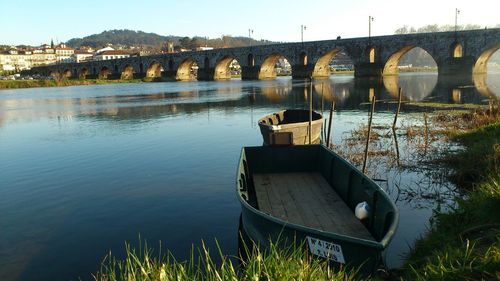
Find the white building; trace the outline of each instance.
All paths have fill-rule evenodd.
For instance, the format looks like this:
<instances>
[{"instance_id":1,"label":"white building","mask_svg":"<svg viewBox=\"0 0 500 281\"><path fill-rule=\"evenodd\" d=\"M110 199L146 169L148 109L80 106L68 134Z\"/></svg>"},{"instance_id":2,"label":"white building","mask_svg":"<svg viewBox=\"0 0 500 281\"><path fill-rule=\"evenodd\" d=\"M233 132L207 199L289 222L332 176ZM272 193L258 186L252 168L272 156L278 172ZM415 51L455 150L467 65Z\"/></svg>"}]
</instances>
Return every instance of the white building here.
<instances>
[{"instance_id":1,"label":"white building","mask_svg":"<svg viewBox=\"0 0 500 281\"><path fill-rule=\"evenodd\" d=\"M56 62L57 61L58 63L73 62L72 56L73 56L75 50L72 48L68 47L64 44L61 44L55 47Z\"/></svg>"},{"instance_id":2,"label":"white building","mask_svg":"<svg viewBox=\"0 0 500 281\"><path fill-rule=\"evenodd\" d=\"M0 70L7 71L19 71L31 68L32 64L31 59L32 59L32 55L31 51L23 51L11 50L4 53L0 53Z\"/></svg>"},{"instance_id":3,"label":"white building","mask_svg":"<svg viewBox=\"0 0 500 281\"><path fill-rule=\"evenodd\" d=\"M87 61L92 60L93 56L93 54L89 52L81 50L75 50L73 55L72 56L72 61L78 63L85 61Z\"/></svg>"},{"instance_id":4,"label":"white building","mask_svg":"<svg viewBox=\"0 0 500 281\"><path fill-rule=\"evenodd\" d=\"M33 49L31 59L32 63L32 67L37 66L43 65L54 64L56 63L56 56L54 50L49 47L45 48Z\"/></svg>"},{"instance_id":5,"label":"white building","mask_svg":"<svg viewBox=\"0 0 500 281\"><path fill-rule=\"evenodd\" d=\"M198 47L197 46L196 51L204 51L211 50L215 49L213 47L209 47L205 46L206 47Z\"/></svg>"},{"instance_id":6,"label":"white building","mask_svg":"<svg viewBox=\"0 0 500 281\"><path fill-rule=\"evenodd\" d=\"M130 54L128 52L120 50L110 50L106 51L98 53L94 56L94 60L108 60L115 59L126 58L130 57Z\"/></svg>"}]
</instances>

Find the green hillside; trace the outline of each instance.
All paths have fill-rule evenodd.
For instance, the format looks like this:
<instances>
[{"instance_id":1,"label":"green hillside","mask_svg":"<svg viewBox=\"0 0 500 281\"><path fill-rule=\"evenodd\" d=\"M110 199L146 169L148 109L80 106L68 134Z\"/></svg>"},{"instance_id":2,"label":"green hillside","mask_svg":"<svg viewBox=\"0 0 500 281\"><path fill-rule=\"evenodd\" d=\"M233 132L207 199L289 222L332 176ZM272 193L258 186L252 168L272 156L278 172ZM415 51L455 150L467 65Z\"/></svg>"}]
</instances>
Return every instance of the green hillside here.
<instances>
[{"instance_id":1,"label":"green hillside","mask_svg":"<svg viewBox=\"0 0 500 281\"><path fill-rule=\"evenodd\" d=\"M148 33L141 31L136 31L124 29L122 30L113 30L105 31L99 34L95 34L81 38L74 38L67 41L66 44L72 47L77 48L81 46L90 46L94 48L99 48L111 44L115 46L132 47L138 47L161 48L168 42L173 42L175 46L190 49L206 45L212 47L218 48L225 47L240 47L252 45L259 45L272 43L271 41L263 40L259 41L246 37L242 37L222 36L221 38L209 39L202 37L196 36L192 38L188 37L174 36L164 36L153 33Z\"/></svg>"}]
</instances>

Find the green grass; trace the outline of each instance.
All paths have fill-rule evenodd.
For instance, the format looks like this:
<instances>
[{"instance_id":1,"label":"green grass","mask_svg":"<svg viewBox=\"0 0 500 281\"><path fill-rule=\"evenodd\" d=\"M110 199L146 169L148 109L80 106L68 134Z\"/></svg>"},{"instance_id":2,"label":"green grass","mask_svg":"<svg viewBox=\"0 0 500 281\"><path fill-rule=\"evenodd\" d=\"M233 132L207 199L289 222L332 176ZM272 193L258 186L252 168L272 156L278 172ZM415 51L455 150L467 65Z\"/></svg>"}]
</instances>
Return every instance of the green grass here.
<instances>
[{"instance_id":1,"label":"green grass","mask_svg":"<svg viewBox=\"0 0 500 281\"><path fill-rule=\"evenodd\" d=\"M71 86L82 85L110 84L121 83L134 83L147 82L147 80L141 79L130 79L126 80L116 79L87 79L83 80L75 79L65 79L60 81L52 80L4 80L0 81L0 89L14 89L23 88L46 87Z\"/></svg>"},{"instance_id":2,"label":"green grass","mask_svg":"<svg viewBox=\"0 0 500 281\"><path fill-rule=\"evenodd\" d=\"M407 263L408 279L415 280L478 280L500 278L500 177L496 176L489 179L477 186L475 191L470 193L470 198L458 200L457 206L447 213L439 213L435 215L432 230L426 238L418 241Z\"/></svg>"},{"instance_id":3,"label":"green grass","mask_svg":"<svg viewBox=\"0 0 500 281\"><path fill-rule=\"evenodd\" d=\"M406 102L404 106L406 107L410 106L411 107L416 107L424 109L441 110L463 110L478 109L486 107L484 105L474 104L453 104L449 103L427 102Z\"/></svg>"},{"instance_id":4,"label":"green grass","mask_svg":"<svg viewBox=\"0 0 500 281\"><path fill-rule=\"evenodd\" d=\"M500 280L500 177L498 170L500 131L500 122L496 121L492 124L462 133L456 133L452 138L466 146L464 150L449 157L448 164L455 169L455 178L459 187L466 191L464 198L458 198L455 206L446 212L436 212L431 223L431 229L428 235L417 242L408 260L402 275L408 280Z\"/></svg>"},{"instance_id":5,"label":"green grass","mask_svg":"<svg viewBox=\"0 0 500 281\"><path fill-rule=\"evenodd\" d=\"M126 257L120 260L113 257L110 253L103 262L100 271L93 276L95 281L142 280L248 280L330 280L360 280L356 275L356 271L334 270L324 261L313 259L300 247L281 248L272 243L268 252L263 252L256 247L249 248L245 246L243 250L248 256L244 259L225 256L218 246L215 256L203 245L199 252L198 258L196 258L193 250L191 254L191 258L187 261L179 262L169 253L155 255L147 246L137 251L126 244ZM216 263L214 256L218 259Z\"/></svg>"},{"instance_id":6,"label":"green grass","mask_svg":"<svg viewBox=\"0 0 500 281\"><path fill-rule=\"evenodd\" d=\"M452 139L459 142L465 146L465 150L449 157L448 161L455 171L453 178L460 186L467 188L480 181L489 174L495 174L499 172L500 156L500 120L496 122L465 133L457 133L451 137Z\"/></svg>"}]
</instances>

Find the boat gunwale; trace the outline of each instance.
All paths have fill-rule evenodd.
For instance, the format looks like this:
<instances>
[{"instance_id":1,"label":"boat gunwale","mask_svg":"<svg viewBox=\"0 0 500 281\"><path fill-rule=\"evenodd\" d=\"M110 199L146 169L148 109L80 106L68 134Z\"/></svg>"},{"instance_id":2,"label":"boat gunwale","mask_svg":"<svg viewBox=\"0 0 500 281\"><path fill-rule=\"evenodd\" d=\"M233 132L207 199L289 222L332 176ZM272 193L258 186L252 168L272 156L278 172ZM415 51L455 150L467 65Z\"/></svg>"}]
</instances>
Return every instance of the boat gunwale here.
<instances>
[{"instance_id":1,"label":"boat gunwale","mask_svg":"<svg viewBox=\"0 0 500 281\"><path fill-rule=\"evenodd\" d=\"M308 112L310 110L300 109L285 109L287 110L283 110L266 115L258 120L258 125L261 126L269 128L270 130L274 130L274 131L282 129L286 129L296 127L308 126L309 125L309 121L308 120L301 122L297 122L278 124L268 124L261 122L266 120L266 119L276 115L277 114L287 111L297 110L298 111L306 111ZM321 113L315 112L315 114L319 114L320 118L312 120L311 124L323 123L323 116ZM280 126L280 129L274 129L276 126Z\"/></svg>"},{"instance_id":2,"label":"boat gunwale","mask_svg":"<svg viewBox=\"0 0 500 281\"><path fill-rule=\"evenodd\" d=\"M247 209L253 213L265 219L280 225L284 228L287 227L306 233L310 233L329 238L354 243L363 243L363 245L368 246L382 250L386 248L394 236L398 226L399 218L399 211L387 194L382 188L371 179L362 173L359 174L370 182L385 198L393 210L394 216L388 229L383 237L380 241L372 240L368 240L356 237L341 234L334 232L325 231L297 224L277 218L258 209L249 204L246 200L242 198L238 180L240 175L240 165L243 160L243 156L245 152L245 148L251 148L251 146L243 147L241 151L236 176L236 189L238 194L238 198L241 204ZM358 171L358 169L334 152L328 149L321 144L311 146L320 146L329 153L333 154L336 157L355 170Z\"/></svg>"}]
</instances>

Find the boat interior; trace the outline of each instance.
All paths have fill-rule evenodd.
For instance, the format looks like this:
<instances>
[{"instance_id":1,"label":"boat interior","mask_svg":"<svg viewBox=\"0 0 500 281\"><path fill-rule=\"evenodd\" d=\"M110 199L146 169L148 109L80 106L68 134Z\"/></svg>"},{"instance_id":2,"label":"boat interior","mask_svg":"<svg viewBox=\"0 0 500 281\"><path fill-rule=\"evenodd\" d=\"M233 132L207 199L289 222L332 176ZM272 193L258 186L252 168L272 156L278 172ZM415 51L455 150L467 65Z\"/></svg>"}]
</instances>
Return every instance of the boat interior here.
<instances>
[{"instance_id":1,"label":"boat interior","mask_svg":"<svg viewBox=\"0 0 500 281\"><path fill-rule=\"evenodd\" d=\"M245 147L242 153L238 176L240 196L252 207L284 222L331 233L380 242L396 222L395 217L395 210L390 200L380 188L363 174L339 156L319 144L305 146L273 147ZM354 216L354 210L357 204L365 201L372 207L369 217L361 221Z\"/></svg>"}]
</instances>

